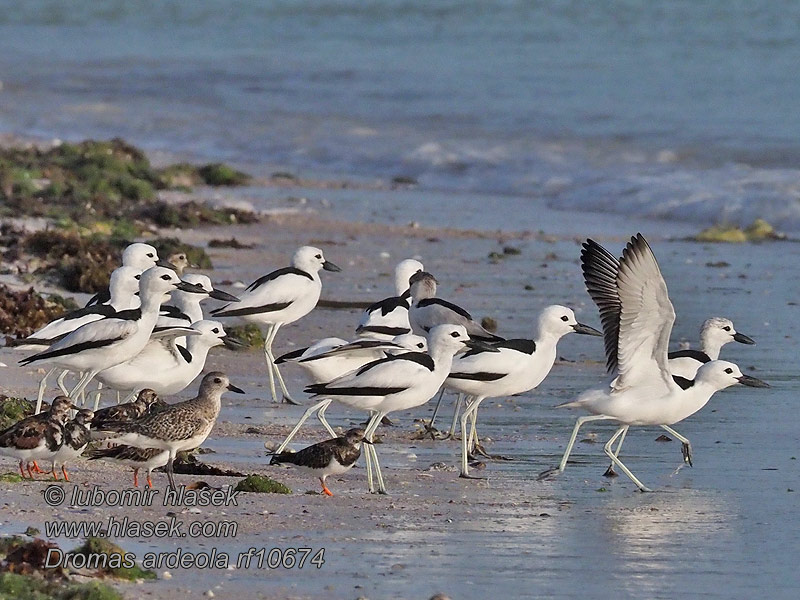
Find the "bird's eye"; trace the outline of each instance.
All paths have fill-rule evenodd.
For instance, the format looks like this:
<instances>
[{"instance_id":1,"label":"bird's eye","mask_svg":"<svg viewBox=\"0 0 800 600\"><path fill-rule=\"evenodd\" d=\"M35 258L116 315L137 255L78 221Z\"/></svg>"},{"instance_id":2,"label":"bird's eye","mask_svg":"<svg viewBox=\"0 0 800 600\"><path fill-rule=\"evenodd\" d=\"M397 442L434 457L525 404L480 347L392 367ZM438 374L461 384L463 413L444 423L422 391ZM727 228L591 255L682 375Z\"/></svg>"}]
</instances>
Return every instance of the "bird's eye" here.
<instances>
[{"instance_id":1,"label":"bird's eye","mask_svg":"<svg viewBox=\"0 0 800 600\"><path fill-rule=\"evenodd\" d=\"M317 259L322 259L322 255L320 254L318 254L314 257Z\"/></svg>"},{"instance_id":2,"label":"bird's eye","mask_svg":"<svg viewBox=\"0 0 800 600\"><path fill-rule=\"evenodd\" d=\"M186 260L186 255L182 254L178 256L179 260Z\"/></svg>"},{"instance_id":3,"label":"bird's eye","mask_svg":"<svg viewBox=\"0 0 800 600\"><path fill-rule=\"evenodd\" d=\"M732 374L733 370L731 368L727 368L723 371L727 374Z\"/></svg>"},{"instance_id":4,"label":"bird's eye","mask_svg":"<svg viewBox=\"0 0 800 600\"><path fill-rule=\"evenodd\" d=\"M133 277L137 280L140 280L141 276L140 274Z\"/></svg>"},{"instance_id":5,"label":"bird's eye","mask_svg":"<svg viewBox=\"0 0 800 600\"><path fill-rule=\"evenodd\" d=\"M726 326L722 328L724 329L722 330L728 331L732 330L730 326Z\"/></svg>"},{"instance_id":6,"label":"bird's eye","mask_svg":"<svg viewBox=\"0 0 800 600\"><path fill-rule=\"evenodd\" d=\"M424 344L420 343L419 344L418 342L417 347L421 349L424 347Z\"/></svg>"},{"instance_id":7,"label":"bird's eye","mask_svg":"<svg viewBox=\"0 0 800 600\"><path fill-rule=\"evenodd\" d=\"M452 338L453 337L456 338L460 336L459 332L455 331L451 333Z\"/></svg>"},{"instance_id":8,"label":"bird's eye","mask_svg":"<svg viewBox=\"0 0 800 600\"><path fill-rule=\"evenodd\" d=\"M561 317L561 320L565 322L567 322L569 320L568 316L565 315Z\"/></svg>"},{"instance_id":9,"label":"bird's eye","mask_svg":"<svg viewBox=\"0 0 800 600\"><path fill-rule=\"evenodd\" d=\"M168 281L172 278L170 276L165 274L166 275L162 275L161 278L163 280Z\"/></svg>"},{"instance_id":10,"label":"bird's eye","mask_svg":"<svg viewBox=\"0 0 800 600\"><path fill-rule=\"evenodd\" d=\"M213 328L212 331L214 333L219 333L219 329L217 328Z\"/></svg>"},{"instance_id":11,"label":"bird's eye","mask_svg":"<svg viewBox=\"0 0 800 600\"><path fill-rule=\"evenodd\" d=\"M148 252L147 257L152 258L154 258L154 254L153 253L149 253Z\"/></svg>"},{"instance_id":12,"label":"bird's eye","mask_svg":"<svg viewBox=\"0 0 800 600\"><path fill-rule=\"evenodd\" d=\"M220 383L222 382L220 378L215 378L214 381L216 383Z\"/></svg>"}]
</instances>

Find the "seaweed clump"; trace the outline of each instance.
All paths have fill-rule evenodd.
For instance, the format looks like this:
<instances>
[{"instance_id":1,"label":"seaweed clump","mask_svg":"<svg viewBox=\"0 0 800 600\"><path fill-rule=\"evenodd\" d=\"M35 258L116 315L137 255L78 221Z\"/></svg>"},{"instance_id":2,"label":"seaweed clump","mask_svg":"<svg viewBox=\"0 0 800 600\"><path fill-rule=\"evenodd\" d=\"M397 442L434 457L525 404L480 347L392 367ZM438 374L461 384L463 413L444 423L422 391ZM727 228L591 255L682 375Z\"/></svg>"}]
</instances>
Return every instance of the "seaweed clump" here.
<instances>
[{"instance_id":1,"label":"seaweed clump","mask_svg":"<svg viewBox=\"0 0 800 600\"><path fill-rule=\"evenodd\" d=\"M234 348L234 351L244 351L264 348L265 339L259 327L254 324L245 324L247 325L225 327L229 337L233 338L238 341L241 345Z\"/></svg>"},{"instance_id":2,"label":"seaweed clump","mask_svg":"<svg viewBox=\"0 0 800 600\"><path fill-rule=\"evenodd\" d=\"M50 276L58 285L72 292L96 293L107 288L111 272L119 263L120 251L125 242L121 240L113 242L98 235L82 236L75 232L59 230L44 230L33 233L23 240L23 248L29 253L40 258L43 262L36 272L43 272Z\"/></svg>"},{"instance_id":3,"label":"seaweed clump","mask_svg":"<svg viewBox=\"0 0 800 600\"><path fill-rule=\"evenodd\" d=\"M33 414L34 406L31 402L23 398L17 398L4 395L0 395L0 431L4 430L23 418Z\"/></svg>"},{"instance_id":4,"label":"seaweed clump","mask_svg":"<svg viewBox=\"0 0 800 600\"><path fill-rule=\"evenodd\" d=\"M781 240L787 237L783 234L779 233L765 220L758 218L750 225L743 229L733 225L715 225L705 229L695 236L695 241L706 242L744 243L750 241Z\"/></svg>"},{"instance_id":5,"label":"seaweed clump","mask_svg":"<svg viewBox=\"0 0 800 600\"><path fill-rule=\"evenodd\" d=\"M13 148L0 150L0 216L35 216L91 227L100 222L112 229L124 223L124 229L136 229L135 221L147 221L163 226L189 227L207 223L233 223L259 220L255 213L234 209L217 209L193 202L175 206L158 199L158 189L185 189L195 184L222 186L242 185L250 181L250 176L220 162L197 167L183 163L162 169L154 169L144 152L121 139L115 138L108 141L87 140L77 143L64 143L48 149L32 148Z\"/></svg>"},{"instance_id":6,"label":"seaweed clump","mask_svg":"<svg viewBox=\"0 0 800 600\"><path fill-rule=\"evenodd\" d=\"M114 566L114 558L120 557L125 558L128 554L119 546L105 539L90 537L85 540L84 544L72 551L71 554L87 556L87 560L95 560L99 557L105 556L106 560L99 559L98 575L107 576L133 581L141 579L156 579L156 574L151 570L147 570L135 565L129 568L124 566Z\"/></svg>"},{"instance_id":7,"label":"seaweed clump","mask_svg":"<svg viewBox=\"0 0 800 600\"><path fill-rule=\"evenodd\" d=\"M246 478L238 482L235 488L235 491L262 493L292 494L292 490L284 484L266 476L255 474L246 476Z\"/></svg>"},{"instance_id":8,"label":"seaweed clump","mask_svg":"<svg viewBox=\"0 0 800 600\"><path fill-rule=\"evenodd\" d=\"M65 312L63 305L46 299L31 288L27 290L17 291L11 289L4 284L0 284L0 333L21 337L26 337Z\"/></svg>"}]
</instances>

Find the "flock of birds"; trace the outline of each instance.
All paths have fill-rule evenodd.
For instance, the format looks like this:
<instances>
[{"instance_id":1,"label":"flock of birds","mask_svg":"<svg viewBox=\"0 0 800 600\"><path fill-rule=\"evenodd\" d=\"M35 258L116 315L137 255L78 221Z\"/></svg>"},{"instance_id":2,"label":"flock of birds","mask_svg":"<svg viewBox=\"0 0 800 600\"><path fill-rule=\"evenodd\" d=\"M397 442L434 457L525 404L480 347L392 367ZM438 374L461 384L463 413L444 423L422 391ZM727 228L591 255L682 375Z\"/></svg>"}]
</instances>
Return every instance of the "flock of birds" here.
<instances>
[{"instance_id":1,"label":"flock of birds","mask_svg":"<svg viewBox=\"0 0 800 600\"><path fill-rule=\"evenodd\" d=\"M603 332L577 321L572 310L560 305L547 306L539 315L534 339L506 339L484 329L465 309L437 296L437 280L415 259L400 261L395 272L395 295L372 304L362 315L354 341L331 337L275 358L272 347L281 326L301 319L315 308L321 293L320 271L340 271L319 249L306 245L295 252L290 266L272 272L251 283L239 297L214 289L208 276L183 271L191 266L183 253L162 262L151 245L134 243L123 252L122 265L112 273L108 293L97 296L85 307L57 319L25 339L24 346L40 350L20 361L23 365L45 365L49 368L39 387L35 413L0 433L0 453L17 458L21 475L33 478L40 460L52 462L51 475L58 480L58 466L68 481L66 463L80 457L112 461L134 469L134 486L140 469L146 470L148 486L152 469L164 466L174 489L173 464L178 452L200 447L214 427L225 391L244 393L219 371L204 375L196 398L167 405L160 397L179 393L202 373L210 347L231 343L219 319L234 318L266 327L264 350L272 399L294 403L278 365L292 362L303 368L314 382L304 390L319 402L308 408L286 439L272 455L271 464L289 463L308 470L320 480L324 494L332 495L325 478L346 472L357 462L364 447L369 492L387 493L373 437L386 415L422 406L446 388L459 394L449 438L461 427L461 477L469 477L469 459L479 453L488 456L479 441L476 428L478 409L484 399L527 393L543 381L555 363L558 340L570 333L604 337L608 381L561 406L579 407L591 414L578 418L560 464L540 475L541 480L564 470L581 425L594 420L614 420L619 426L604 447L612 475L616 466L643 491L649 491L618 457L630 425L659 425L681 442L684 461L692 465L691 444L671 426L700 410L715 392L736 384L768 388L765 382L742 373L735 364L717 359L727 342L756 343L736 330L730 320L718 317L706 320L700 334L701 350L668 351L675 314L652 249L640 234L630 239L620 259L592 240L584 242L580 260L587 290L599 309ZM337 436L324 414L333 401L369 414L367 424ZM293 453L285 449L305 421L315 414L332 438ZM42 411L48 378L56 374L61 393ZM209 297L227 302L205 319L201 303ZM103 390L116 391L116 404L100 409ZM68 391L64 377L77 372L78 382ZM428 430L435 435L432 418Z\"/></svg>"}]
</instances>

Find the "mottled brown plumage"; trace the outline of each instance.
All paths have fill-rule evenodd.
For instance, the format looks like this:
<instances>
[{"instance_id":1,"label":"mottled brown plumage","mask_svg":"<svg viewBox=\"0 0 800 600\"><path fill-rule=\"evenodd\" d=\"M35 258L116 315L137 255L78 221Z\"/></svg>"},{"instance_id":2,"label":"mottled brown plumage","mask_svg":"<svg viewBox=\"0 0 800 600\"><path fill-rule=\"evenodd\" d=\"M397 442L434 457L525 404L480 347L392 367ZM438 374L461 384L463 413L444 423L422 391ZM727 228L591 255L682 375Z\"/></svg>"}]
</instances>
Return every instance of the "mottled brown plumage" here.
<instances>
[{"instance_id":1,"label":"mottled brown plumage","mask_svg":"<svg viewBox=\"0 0 800 600\"><path fill-rule=\"evenodd\" d=\"M270 465L289 463L307 469L316 475L322 484L323 492L329 496L333 495L327 487L325 481L328 475L344 473L356 463L361 454L361 444L364 440L365 431L359 427L347 431L344 436L331 439L309 446L297 452L284 452L272 456Z\"/></svg>"},{"instance_id":2,"label":"mottled brown plumage","mask_svg":"<svg viewBox=\"0 0 800 600\"><path fill-rule=\"evenodd\" d=\"M108 407L95 412L93 420L93 428L100 430L106 423L120 421L127 421L136 419L146 414L152 405L160 402L155 391L148 388L146 388L140 391L136 399L131 402Z\"/></svg>"},{"instance_id":3,"label":"mottled brown plumage","mask_svg":"<svg viewBox=\"0 0 800 600\"><path fill-rule=\"evenodd\" d=\"M44 458L51 458L63 444L64 438L64 426L70 410L73 406L68 397L58 396L54 400L48 412L34 415L24 418L0 433L0 453L17 458L22 476L25 476L23 468L24 464ZM33 478L30 465L27 470L29 476Z\"/></svg>"},{"instance_id":4,"label":"mottled brown plumage","mask_svg":"<svg viewBox=\"0 0 800 600\"><path fill-rule=\"evenodd\" d=\"M203 443L211 431L219 413L221 405L221 394L228 390L240 393L245 393L232 384L223 372L211 372L202 379L198 396L192 399L163 407L159 410L152 411L138 419L131 421L118 421L105 423L98 432L114 438L119 443L144 448L159 448L163 450L169 450L170 456L167 467L171 487L175 487L172 475L172 464L177 452L196 448Z\"/></svg>"}]
</instances>

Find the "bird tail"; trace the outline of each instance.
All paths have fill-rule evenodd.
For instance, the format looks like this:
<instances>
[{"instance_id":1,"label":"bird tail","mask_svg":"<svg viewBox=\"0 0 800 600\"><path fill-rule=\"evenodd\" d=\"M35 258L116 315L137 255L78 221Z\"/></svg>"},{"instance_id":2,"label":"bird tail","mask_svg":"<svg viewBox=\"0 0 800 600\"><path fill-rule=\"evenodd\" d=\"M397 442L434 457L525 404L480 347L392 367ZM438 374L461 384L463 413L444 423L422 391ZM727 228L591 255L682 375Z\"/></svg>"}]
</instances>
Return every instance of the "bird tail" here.
<instances>
[{"instance_id":1,"label":"bird tail","mask_svg":"<svg viewBox=\"0 0 800 600\"><path fill-rule=\"evenodd\" d=\"M276 364L280 364L289 361L294 360L301 357L302 354L309 348L305 347L282 355L276 358L274 362Z\"/></svg>"},{"instance_id":2,"label":"bird tail","mask_svg":"<svg viewBox=\"0 0 800 600\"><path fill-rule=\"evenodd\" d=\"M575 400L567 402L556 405L555 409L556 408L577 408L583 405L582 404L579 400Z\"/></svg>"}]
</instances>

